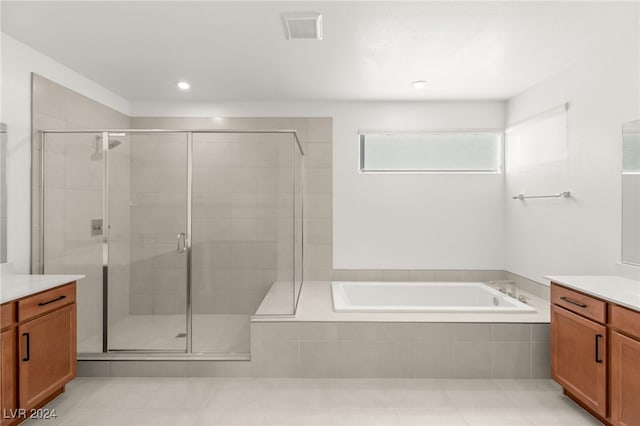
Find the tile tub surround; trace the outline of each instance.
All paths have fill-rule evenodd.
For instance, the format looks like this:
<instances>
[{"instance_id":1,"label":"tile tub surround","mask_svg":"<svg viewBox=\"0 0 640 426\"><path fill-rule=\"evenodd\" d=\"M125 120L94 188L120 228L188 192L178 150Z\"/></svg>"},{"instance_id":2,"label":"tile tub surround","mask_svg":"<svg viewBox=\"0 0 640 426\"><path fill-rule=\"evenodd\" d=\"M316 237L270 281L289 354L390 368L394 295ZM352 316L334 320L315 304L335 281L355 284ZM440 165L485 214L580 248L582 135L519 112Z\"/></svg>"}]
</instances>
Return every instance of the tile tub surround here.
<instances>
[{"instance_id":1,"label":"tile tub surround","mask_svg":"<svg viewBox=\"0 0 640 426\"><path fill-rule=\"evenodd\" d=\"M253 322L252 327L252 374L261 377L391 378L457 378L464 379L487 378L548 378L550 374L549 367L549 324L518 324L426 323L322 322Z\"/></svg>"},{"instance_id":2,"label":"tile tub surround","mask_svg":"<svg viewBox=\"0 0 640 426\"><path fill-rule=\"evenodd\" d=\"M252 375L268 377L327 377L482 378L548 378L550 374L549 362L549 303L542 298L520 291L530 297L530 304L537 309L536 313L453 314L449 313L338 313L333 311L330 282L305 282L295 317L279 318L254 316L251 331ZM464 277L468 279L503 279L503 271L420 271L408 275L416 280L424 278L458 280ZM390 274L386 271L359 272L360 279L375 279L381 276L400 277L399 273Z\"/></svg>"},{"instance_id":3,"label":"tile tub surround","mask_svg":"<svg viewBox=\"0 0 640 426\"><path fill-rule=\"evenodd\" d=\"M368 313L372 312L387 313L404 313L421 312L444 313L510 313L535 312L535 308L503 293L487 284L479 282L427 282L333 281L331 285L333 306L334 312Z\"/></svg>"},{"instance_id":4,"label":"tile tub surround","mask_svg":"<svg viewBox=\"0 0 640 426\"><path fill-rule=\"evenodd\" d=\"M79 363L79 376L234 376L249 377L404 378L549 378L549 318L548 302L536 299L538 314L466 314L368 314L336 313L331 310L330 282L308 282L304 285L297 316L283 317L254 317L250 327L251 361L156 361L142 362L120 361L85 361ZM467 322L446 322L460 319ZM530 323L516 322L528 319Z\"/></svg>"},{"instance_id":5,"label":"tile tub surround","mask_svg":"<svg viewBox=\"0 0 640 426\"><path fill-rule=\"evenodd\" d=\"M307 425L338 426L381 425L389 426L412 425L432 425L471 426L475 425L594 426L599 424L562 394L550 380L456 380L352 379L301 379L175 378L97 379L79 378L68 384L66 392L46 407L57 411L58 418L50 420L31 420L23 424L30 426L117 425L123 426L180 425L224 426Z\"/></svg>"},{"instance_id":6,"label":"tile tub surround","mask_svg":"<svg viewBox=\"0 0 640 426\"><path fill-rule=\"evenodd\" d=\"M541 298L545 300L549 300L549 286L546 284L541 284L505 270L378 270L366 269L360 270L348 269L333 269L331 278L335 281L436 281L450 282L471 281L485 282L497 280L512 280L516 282L517 288Z\"/></svg>"},{"instance_id":7,"label":"tile tub surround","mask_svg":"<svg viewBox=\"0 0 640 426\"><path fill-rule=\"evenodd\" d=\"M309 281L304 283L298 306L298 310L295 316L282 316L278 318L271 316L255 316L251 319L255 322L267 321L296 322L401 322L437 322L472 323L550 323L550 310L548 301L520 290L519 294L529 297L529 304L536 309L536 312L500 313L448 313L426 312L389 313L371 312L334 312L330 282L321 281L315 282ZM267 307L261 305L261 310L268 311Z\"/></svg>"},{"instance_id":8,"label":"tile tub surround","mask_svg":"<svg viewBox=\"0 0 640 426\"><path fill-rule=\"evenodd\" d=\"M537 313L341 313L333 312L330 282L305 282L296 316L279 318L254 316L251 330L252 375L269 377L371 377L492 378L546 378L550 377L549 358L549 305L547 301L529 294L531 305L537 309Z\"/></svg>"}]
</instances>

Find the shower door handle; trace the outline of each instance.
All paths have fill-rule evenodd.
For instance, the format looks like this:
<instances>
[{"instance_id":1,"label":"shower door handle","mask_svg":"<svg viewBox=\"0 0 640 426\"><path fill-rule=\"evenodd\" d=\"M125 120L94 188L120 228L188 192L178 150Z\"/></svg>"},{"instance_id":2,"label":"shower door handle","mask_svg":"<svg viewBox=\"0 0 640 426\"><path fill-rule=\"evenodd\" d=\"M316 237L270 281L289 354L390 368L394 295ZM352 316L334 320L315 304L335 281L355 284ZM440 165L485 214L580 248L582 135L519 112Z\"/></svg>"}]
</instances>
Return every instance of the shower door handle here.
<instances>
[{"instance_id":1,"label":"shower door handle","mask_svg":"<svg viewBox=\"0 0 640 426\"><path fill-rule=\"evenodd\" d=\"M177 253L182 253L186 252L186 235L184 232L180 232L182 233L177 234Z\"/></svg>"}]
</instances>

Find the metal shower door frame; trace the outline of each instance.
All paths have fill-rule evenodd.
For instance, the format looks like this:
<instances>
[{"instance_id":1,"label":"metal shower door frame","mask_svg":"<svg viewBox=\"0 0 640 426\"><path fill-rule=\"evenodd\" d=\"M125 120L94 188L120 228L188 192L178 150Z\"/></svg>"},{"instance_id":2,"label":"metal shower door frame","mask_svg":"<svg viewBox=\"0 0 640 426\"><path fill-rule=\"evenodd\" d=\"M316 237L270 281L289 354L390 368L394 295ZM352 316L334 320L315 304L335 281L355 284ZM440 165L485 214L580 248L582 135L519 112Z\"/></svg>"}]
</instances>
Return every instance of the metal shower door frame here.
<instances>
[{"instance_id":1,"label":"metal shower door frame","mask_svg":"<svg viewBox=\"0 0 640 426\"><path fill-rule=\"evenodd\" d=\"M304 171L304 158L305 154L297 134L296 130L272 129L250 130L213 129L77 129L67 130L40 130L40 215L39 219L40 229L40 273L44 275L45 259L44 241L45 195L45 143L47 134L101 134L102 140L102 154L103 180L102 184L103 198L102 273L102 354L119 353L182 353L193 356L192 262L192 220L193 164L193 134L291 134L301 157L300 167ZM185 241L186 255L186 340L185 351L177 350L110 350L108 346L108 312L109 302L108 298L109 282L109 234L110 230L109 205L110 200L109 193L110 189L109 180L109 141L110 133L124 133L128 135L143 134L185 134L187 149L187 180L186 237ZM296 280L295 243L296 239L295 222L295 168L293 168L294 191L293 216L293 245L294 245L292 278L293 288L293 316L296 312L300 293L296 296ZM304 279L304 242L302 225L301 232L301 265L301 286ZM303 189L304 173L300 173L301 187ZM301 216L304 211L304 202L301 196ZM301 217L301 223L305 223Z\"/></svg>"}]
</instances>

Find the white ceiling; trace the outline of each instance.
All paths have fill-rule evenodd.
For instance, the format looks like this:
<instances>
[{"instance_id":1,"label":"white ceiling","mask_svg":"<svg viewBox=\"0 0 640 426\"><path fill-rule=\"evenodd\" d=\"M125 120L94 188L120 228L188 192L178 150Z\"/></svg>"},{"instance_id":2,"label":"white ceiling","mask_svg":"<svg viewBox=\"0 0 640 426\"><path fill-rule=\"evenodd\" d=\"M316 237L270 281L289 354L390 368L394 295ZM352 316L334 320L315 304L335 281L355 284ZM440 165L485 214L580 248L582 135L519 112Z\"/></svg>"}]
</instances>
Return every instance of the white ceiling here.
<instances>
[{"instance_id":1,"label":"white ceiling","mask_svg":"<svg viewBox=\"0 0 640 426\"><path fill-rule=\"evenodd\" d=\"M266 100L404 100L443 99L505 99L566 68L592 52L615 43L623 43L638 37L638 4L634 2L619 3L502 2L156 2L20 2L2 1L2 30L113 91L133 101ZM324 40L285 40L280 12L315 11L323 14ZM187 92L179 92L174 85L181 79L189 81L193 88ZM410 87L410 81L428 80L427 89L418 92Z\"/></svg>"}]
</instances>

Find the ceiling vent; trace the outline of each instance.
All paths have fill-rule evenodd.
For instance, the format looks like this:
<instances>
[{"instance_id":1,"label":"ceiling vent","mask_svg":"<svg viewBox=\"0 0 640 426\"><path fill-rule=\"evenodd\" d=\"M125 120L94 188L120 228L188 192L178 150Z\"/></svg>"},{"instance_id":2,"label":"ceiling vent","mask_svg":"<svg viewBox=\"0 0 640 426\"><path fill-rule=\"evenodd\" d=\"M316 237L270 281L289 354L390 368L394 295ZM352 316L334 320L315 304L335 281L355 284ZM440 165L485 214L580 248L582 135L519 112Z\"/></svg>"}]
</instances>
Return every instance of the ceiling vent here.
<instances>
[{"instance_id":1,"label":"ceiling vent","mask_svg":"<svg viewBox=\"0 0 640 426\"><path fill-rule=\"evenodd\" d=\"M306 13L284 13L281 15L285 26L286 36L289 40L303 39L320 40L322 39L322 16L320 13L310 12Z\"/></svg>"}]
</instances>

